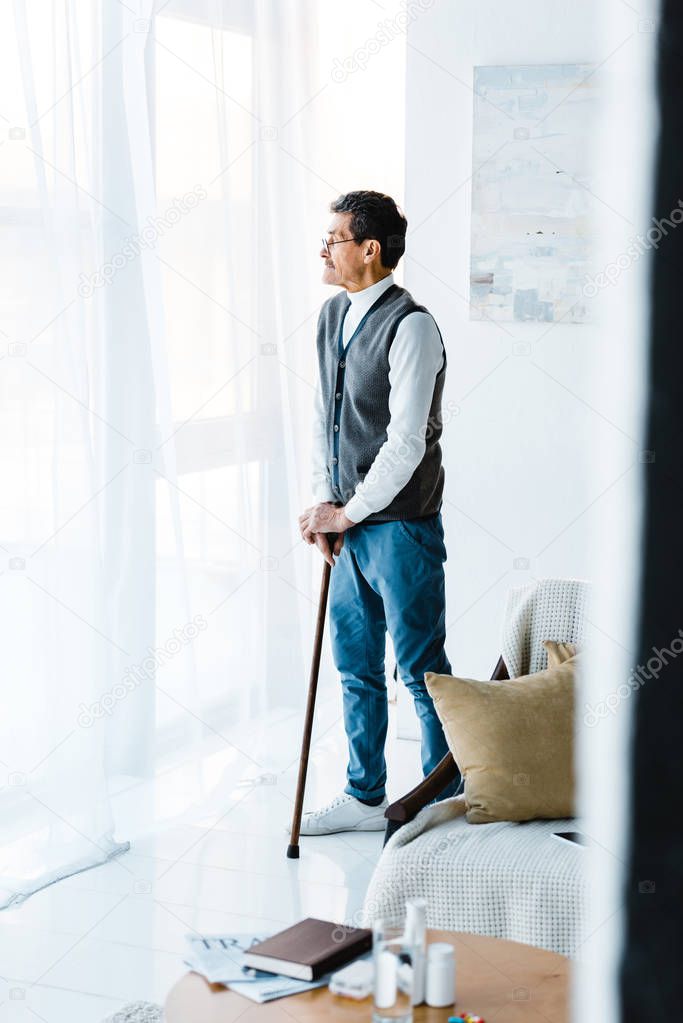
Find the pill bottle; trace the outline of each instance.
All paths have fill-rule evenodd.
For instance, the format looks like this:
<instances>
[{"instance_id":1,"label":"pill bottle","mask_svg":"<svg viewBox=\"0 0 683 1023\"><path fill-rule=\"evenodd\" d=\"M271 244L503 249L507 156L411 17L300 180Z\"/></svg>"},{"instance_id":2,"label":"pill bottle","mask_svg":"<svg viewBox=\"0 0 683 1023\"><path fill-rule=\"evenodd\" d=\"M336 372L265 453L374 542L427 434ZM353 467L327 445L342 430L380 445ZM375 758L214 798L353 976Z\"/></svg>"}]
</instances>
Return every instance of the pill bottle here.
<instances>
[{"instance_id":1,"label":"pill bottle","mask_svg":"<svg viewBox=\"0 0 683 1023\"><path fill-rule=\"evenodd\" d=\"M427 945L426 984L426 1002L428 1006L441 1008L453 1005L455 1000L455 958L453 945L438 942Z\"/></svg>"}]
</instances>

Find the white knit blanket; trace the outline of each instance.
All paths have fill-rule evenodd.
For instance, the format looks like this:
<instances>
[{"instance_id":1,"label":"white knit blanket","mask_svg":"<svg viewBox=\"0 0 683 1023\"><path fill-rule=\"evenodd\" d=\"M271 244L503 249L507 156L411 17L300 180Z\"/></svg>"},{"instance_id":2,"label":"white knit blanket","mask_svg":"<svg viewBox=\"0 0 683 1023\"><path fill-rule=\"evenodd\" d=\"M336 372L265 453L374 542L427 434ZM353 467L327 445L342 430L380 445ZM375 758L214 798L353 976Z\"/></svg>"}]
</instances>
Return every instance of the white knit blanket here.
<instances>
[{"instance_id":1,"label":"white knit blanket","mask_svg":"<svg viewBox=\"0 0 683 1023\"><path fill-rule=\"evenodd\" d=\"M584 645L587 624L586 612L591 590L591 584L581 580L548 578L510 590L508 596L501 641L501 652L511 678L544 670L547 666L547 655L542 643L546 640Z\"/></svg>"},{"instance_id":2,"label":"white knit blanket","mask_svg":"<svg viewBox=\"0 0 683 1023\"><path fill-rule=\"evenodd\" d=\"M379 918L398 926L404 918L406 898L424 897L427 904L427 924L431 928L460 931L514 940L573 957L577 955L581 942L586 897L582 866L587 852L550 837L555 830L571 830L577 824L563 820L543 820L521 823L508 822L474 825L466 823L462 796L428 806L392 836L381 856L364 900L363 916L366 925Z\"/></svg>"}]
</instances>

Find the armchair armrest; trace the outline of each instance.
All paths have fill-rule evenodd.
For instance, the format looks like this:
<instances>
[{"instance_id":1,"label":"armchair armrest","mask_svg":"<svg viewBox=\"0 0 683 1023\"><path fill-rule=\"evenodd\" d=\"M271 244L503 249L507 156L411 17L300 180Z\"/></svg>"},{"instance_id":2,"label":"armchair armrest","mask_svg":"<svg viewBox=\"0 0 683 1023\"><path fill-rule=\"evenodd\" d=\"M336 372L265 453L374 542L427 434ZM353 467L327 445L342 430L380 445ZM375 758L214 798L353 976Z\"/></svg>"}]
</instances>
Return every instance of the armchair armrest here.
<instances>
[{"instance_id":1,"label":"armchair armrest","mask_svg":"<svg viewBox=\"0 0 683 1023\"><path fill-rule=\"evenodd\" d=\"M450 751L426 778L401 798L388 806L385 812L385 818L394 823L391 832L396 831L397 827L413 819L421 809L435 799L444 788L455 779L458 773L458 769ZM499 657L499 658L490 680L504 680L510 678L503 658Z\"/></svg>"},{"instance_id":2,"label":"armchair armrest","mask_svg":"<svg viewBox=\"0 0 683 1023\"><path fill-rule=\"evenodd\" d=\"M401 798L388 806L384 815L386 819L403 824L413 819L420 810L434 799L457 775L458 769L451 753L449 751L426 778Z\"/></svg>"}]
</instances>

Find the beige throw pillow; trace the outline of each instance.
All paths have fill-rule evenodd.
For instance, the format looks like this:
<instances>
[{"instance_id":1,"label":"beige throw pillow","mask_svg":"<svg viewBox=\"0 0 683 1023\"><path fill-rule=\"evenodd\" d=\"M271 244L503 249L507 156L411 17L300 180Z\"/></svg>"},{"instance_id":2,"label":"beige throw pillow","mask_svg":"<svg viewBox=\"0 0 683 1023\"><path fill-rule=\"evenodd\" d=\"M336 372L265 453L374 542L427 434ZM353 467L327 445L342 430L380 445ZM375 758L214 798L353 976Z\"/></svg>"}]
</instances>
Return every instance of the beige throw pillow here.
<instances>
[{"instance_id":1,"label":"beige throw pillow","mask_svg":"<svg viewBox=\"0 0 683 1023\"><path fill-rule=\"evenodd\" d=\"M467 820L474 824L505 820L516 821L570 817L574 815L574 684L576 661L575 655L541 672L511 680L485 682L427 673L425 680L445 732L449 747L465 779L464 790ZM554 649L548 655L554 659L565 654Z\"/></svg>"},{"instance_id":2,"label":"beige throw pillow","mask_svg":"<svg viewBox=\"0 0 683 1023\"><path fill-rule=\"evenodd\" d=\"M548 658L548 667L554 667L576 656L578 651L576 644L551 641L546 639L542 644L546 650Z\"/></svg>"}]
</instances>

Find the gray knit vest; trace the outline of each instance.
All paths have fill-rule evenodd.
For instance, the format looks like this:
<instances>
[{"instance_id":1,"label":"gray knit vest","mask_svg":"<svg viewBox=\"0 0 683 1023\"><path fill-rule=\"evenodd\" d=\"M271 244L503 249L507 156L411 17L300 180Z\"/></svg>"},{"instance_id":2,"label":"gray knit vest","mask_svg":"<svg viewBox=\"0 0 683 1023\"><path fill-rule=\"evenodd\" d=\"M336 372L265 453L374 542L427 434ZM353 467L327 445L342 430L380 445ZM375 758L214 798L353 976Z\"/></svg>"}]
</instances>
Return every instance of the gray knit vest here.
<instances>
[{"instance_id":1,"label":"gray knit vest","mask_svg":"<svg viewBox=\"0 0 683 1023\"><path fill-rule=\"evenodd\" d=\"M322 400L326 415L327 463L329 482L336 501L344 504L352 497L358 483L365 479L380 448L386 440L389 420L389 352L401 319L413 312L428 312L424 307L416 303L408 291L394 284L384 291L363 318L344 351L341 336L344 317L350 303L344 290L324 303L318 320L317 345ZM445 349L443 365L436 377L428 419L421 434L427 444L424 456L408 482L386 508L369 516L365 521L388 521L426 517L440 511L444 482L444 474L439 441L442 431L441 401L445 376L446 358Z\"/></svg>"}]
</instances>

